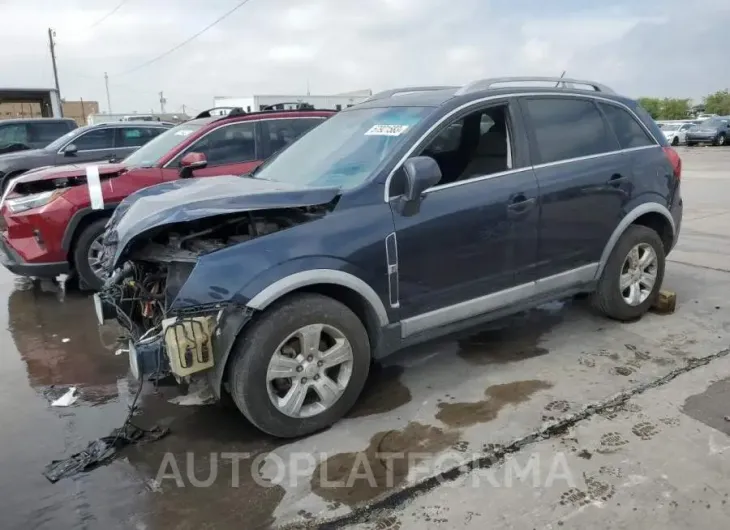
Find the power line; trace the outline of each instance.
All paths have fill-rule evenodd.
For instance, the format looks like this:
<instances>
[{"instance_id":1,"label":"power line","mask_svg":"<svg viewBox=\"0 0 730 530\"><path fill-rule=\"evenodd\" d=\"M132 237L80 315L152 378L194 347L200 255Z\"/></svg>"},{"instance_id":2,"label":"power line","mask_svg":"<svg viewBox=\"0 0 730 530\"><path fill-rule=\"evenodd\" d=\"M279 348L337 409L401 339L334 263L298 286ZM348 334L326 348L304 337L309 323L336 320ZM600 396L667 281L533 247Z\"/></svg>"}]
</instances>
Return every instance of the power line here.
<instances>
[{"instance_id":1,"label":"power line","mask_svg":"<svg viewBox=\"0 0 730 530\"><path fill-rule=\"evenodd\" d=\"M229 16L251 0L243 0L230 10L207 26L184 41L163 53L131 69L116 74L116 76L126 75L149 65L169 55L175 51L181 48L198 37L211 28Z\"/></svg>"},{"instance_id":2,"label":"power line","mask_svg":"<svg viewBox=\"0 0 730 530\"><path fill-rule=\"evenodd\" d=\"M105 15L99 19L88 28L91 29L97 26L103 22L108 18L118 11L128 0L122 0L118 5Z\"/></svg>"}]
</instances>

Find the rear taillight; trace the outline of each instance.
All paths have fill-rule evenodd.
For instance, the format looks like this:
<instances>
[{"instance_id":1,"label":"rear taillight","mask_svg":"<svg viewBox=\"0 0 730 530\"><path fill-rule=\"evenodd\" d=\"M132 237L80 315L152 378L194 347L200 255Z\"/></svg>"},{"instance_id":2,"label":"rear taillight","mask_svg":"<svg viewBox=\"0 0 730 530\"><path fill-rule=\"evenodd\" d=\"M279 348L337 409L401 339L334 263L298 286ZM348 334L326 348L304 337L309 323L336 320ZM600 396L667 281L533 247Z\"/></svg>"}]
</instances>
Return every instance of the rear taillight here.
<instances>
[{"instance_id":1,"label":"rear taillight","mask_svg":"<svg viewBox=\"0 0 730 530\"><path fill-rule=\"evenodd\" d=\"M669 146L664 146L663 150L667 158L672 166L674 175L677 180L681 179L682 164L681 159L679 155L676 150Z\"/></svg>"}]
</instances>

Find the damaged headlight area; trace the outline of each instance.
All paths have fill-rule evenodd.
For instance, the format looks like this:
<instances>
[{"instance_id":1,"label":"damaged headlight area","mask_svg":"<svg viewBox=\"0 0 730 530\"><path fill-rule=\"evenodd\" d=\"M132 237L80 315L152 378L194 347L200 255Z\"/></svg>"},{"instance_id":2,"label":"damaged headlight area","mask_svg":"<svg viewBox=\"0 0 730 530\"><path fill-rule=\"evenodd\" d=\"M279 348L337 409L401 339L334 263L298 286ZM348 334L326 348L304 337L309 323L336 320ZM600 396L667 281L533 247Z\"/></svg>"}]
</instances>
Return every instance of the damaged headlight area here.
<instances>
[{"instance_id":1,"label":"damaged headlight area","mask_svg":"<svg viewBox=\"0 0 730 530\"><path fill-rule=\"evenodd\" d=\"M135 376L157 372L171 372L180 383L187 383L193 375L213 368L220 356L219 349L230 348L230 344L243 323L250 317L251 310L245 307L235 307L232 302L197 305L192 301L186 301L182 309L170 309L190 276L200 256L230 246L268 235L317 217L316 213L307 207L276 212L253 212L202 219L192 222L167 225L132 242L129 249L125 249L125 263L112 273L99 295L100 320L114 318L128 331L131 370ZM116 246L106 238L107 252ZM225 330L227 325L237 329Z\"/></svg>"},{"instance_id":2,"label":"damaged headlight area","mask_svg":"<svg viewBox=\"0 0 730 530\"><path fill-rule=\"evenodd\" d=\"M41 207L51 202L63 192L59 190L52 191L47 191L30 195L23 197L10 199L6 201L6 205L12 213L20 213L32 209Z\"/></svg>"}]
</instances>

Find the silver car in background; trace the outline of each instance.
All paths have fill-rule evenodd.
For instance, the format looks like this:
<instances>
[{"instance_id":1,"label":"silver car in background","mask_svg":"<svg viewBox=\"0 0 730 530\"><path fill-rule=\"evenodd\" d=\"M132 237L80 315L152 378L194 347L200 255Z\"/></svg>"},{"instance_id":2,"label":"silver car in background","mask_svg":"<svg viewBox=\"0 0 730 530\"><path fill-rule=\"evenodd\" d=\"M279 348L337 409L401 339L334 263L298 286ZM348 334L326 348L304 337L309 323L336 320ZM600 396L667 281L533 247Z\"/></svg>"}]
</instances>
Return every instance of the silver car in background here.
<instances>
[{"instance_id":1,"label":"silver car in background","mask_svg":"<svg viewBox=\"0 0 730 530\"><path fill-rule=\"evenodd\" d=\"M696 124L686 121L679 121L673 122L657 122L664 135L669 143L674 146L681 145L685 145L687 142L687 132Z\"/></svg>"}]
</instances>

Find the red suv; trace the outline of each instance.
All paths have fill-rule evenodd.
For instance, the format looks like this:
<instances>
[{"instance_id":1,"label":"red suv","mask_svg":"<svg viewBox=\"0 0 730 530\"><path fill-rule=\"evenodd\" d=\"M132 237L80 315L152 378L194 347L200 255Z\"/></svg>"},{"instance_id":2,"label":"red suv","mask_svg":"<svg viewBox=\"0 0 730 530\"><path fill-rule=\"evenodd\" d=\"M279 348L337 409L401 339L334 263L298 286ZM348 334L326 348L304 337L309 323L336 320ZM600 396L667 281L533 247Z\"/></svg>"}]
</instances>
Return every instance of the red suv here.
<instances>
[{"instance_id":1,"label":"red suv","mask_svg":"<svg viewBox=\"0 0 730 530\"><path fill-rule=\"evenodd\" d=\"M225 116L213 116L211 109L186 122L164 132L119 163L98 165L98 180L93 164L40 168L13 179L0 200L0 213L3 223L0 241L0 260L5 267L16 274L39 277L55 277L61 274L76 272L82 288L99 289L104 280L100 261L102 246L100 241L107 220L118 203L135 191L155 184L180 178L249 173L268 157L336 112L310 109L266 111L250 113L235 109Z\"/></svg>"}]
</instances>

